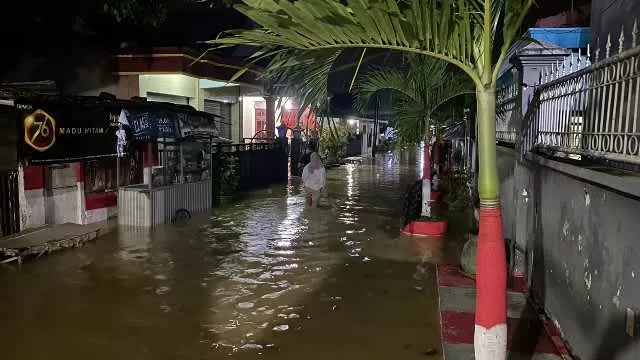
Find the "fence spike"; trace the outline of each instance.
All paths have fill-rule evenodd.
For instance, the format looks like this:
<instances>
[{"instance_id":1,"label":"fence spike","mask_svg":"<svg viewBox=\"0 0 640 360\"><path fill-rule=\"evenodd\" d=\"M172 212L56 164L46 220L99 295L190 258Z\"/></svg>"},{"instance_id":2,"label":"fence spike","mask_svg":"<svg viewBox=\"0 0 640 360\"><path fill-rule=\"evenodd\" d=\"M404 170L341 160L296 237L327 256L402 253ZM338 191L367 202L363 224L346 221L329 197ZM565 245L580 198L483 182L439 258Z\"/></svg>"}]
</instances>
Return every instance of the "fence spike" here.
<instances>
[{"instance_id":1,"label":"fence spike","mask_svg":"<svg viewBox=\"0 0 640 360\"><path fill-rule=\"evenodd\" d=\"M542 70L539 72L538 81L537 85L541 85L542 84L543 72Z\"/></svg>"},{"instance_id":2,"label":"fence spike","mask_svg":"<svg viewBox=\"0 0 640 360\"><path fill-rule=\"evenodd\" d=\"M574 61L575 55L572 51L569 64L569 72L567 73L572 73L573 71Z\"/></svg>"},{"instance_id":3,"label":"fence spike","mask_svg":"<svg viewBox=\"0 0 640 360\"><path fill-rule=\"evenodd\" d=\"M582 51L580 48L578 51L578 54L576 70L581 70L582 60Z\"/></svg>"},{"instance_id":4,"label":"fence spike","mask_svg":"<svg viewBox=\"0 0 640 360\"><path fill-rule=\"evenodd\" d=\"M605 54L605 58L609 58L610 56L610 52L612 44L611 41L611 34L609 33L607 37L606 50Z\"/></svg>"},{"instance_id":5,"label":"fence spike","mask_svg":"<svg viewBox=\"0 0 640 360\"><path fill-rule=\"evenodd\" d=\"M595 51L595 59L594 63L598 63L599 61L600 52L600 48L597 48Z\"/></svg>"},{"instance_id":6,"label":"fence spike","mask_svg":"<svg viewBox=\"0 0 640 360\"><path fill-rule=\"evenodd\" d=\"M637 45L638 25L638 22L637 17L634 21L634 24L632 32L632 48L635 48Z\"/></svg>"},{"instance_id":7,"label":"fence spike","mask_svg":"<svg viewBox=\"0 0 640 360\"><path fill-rule=\"evenodd\" d=\"M624 39L625 41L624 32L624 25L622 25L621 30L621 32L618 40L619 44L618 50L618 54L622 53L624 49Z\"/></svg>"}]
</instances>

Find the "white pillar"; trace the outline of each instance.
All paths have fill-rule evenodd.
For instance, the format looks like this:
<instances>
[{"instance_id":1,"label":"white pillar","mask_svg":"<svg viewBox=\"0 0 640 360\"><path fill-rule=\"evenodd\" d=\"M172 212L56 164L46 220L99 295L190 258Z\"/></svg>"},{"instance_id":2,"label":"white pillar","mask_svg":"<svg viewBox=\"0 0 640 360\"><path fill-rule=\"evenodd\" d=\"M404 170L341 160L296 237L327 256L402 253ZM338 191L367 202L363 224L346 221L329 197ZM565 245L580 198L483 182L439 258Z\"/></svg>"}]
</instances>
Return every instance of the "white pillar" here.
<instances>
[{"instance_id":1,"label":"white pillar","mask_svg":"<svg viewBox=\"0 0 640 360\"><path fill-rule=\"evenodd\" d=\"M422 182L422 210L421 215L424 217L430 217L431 215L431 208L429 203L431 198L431 181L428 179L423 179Z\"/></svg>"}]
</instances>

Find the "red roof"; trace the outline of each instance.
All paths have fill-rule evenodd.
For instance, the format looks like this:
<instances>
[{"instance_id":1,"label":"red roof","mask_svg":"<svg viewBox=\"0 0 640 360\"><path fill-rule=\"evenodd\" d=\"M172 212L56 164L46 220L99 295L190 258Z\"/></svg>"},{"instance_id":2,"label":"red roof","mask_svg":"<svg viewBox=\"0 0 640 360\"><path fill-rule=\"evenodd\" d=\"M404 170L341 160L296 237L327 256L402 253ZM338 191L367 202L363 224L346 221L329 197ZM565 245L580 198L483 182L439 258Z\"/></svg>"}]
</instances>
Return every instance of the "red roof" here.
<instances>
[{"instance_id":1,"label":"red roof","mask_svg":"<svg viewBox=\"0 0 640 360\"><path fill-rule=\"evenodd\" d=\"M122 75L157 73L179 73L212 80L225 81L230 79L245 65L235 60L221 59L210 53L203 53L189 48L169 47L157 47L150 50L127 50L114 56L117 74ZM262 82L258 79L261 74L261 69L253 66L234 82L262 86Z\"/></svg>"}]
</instances>

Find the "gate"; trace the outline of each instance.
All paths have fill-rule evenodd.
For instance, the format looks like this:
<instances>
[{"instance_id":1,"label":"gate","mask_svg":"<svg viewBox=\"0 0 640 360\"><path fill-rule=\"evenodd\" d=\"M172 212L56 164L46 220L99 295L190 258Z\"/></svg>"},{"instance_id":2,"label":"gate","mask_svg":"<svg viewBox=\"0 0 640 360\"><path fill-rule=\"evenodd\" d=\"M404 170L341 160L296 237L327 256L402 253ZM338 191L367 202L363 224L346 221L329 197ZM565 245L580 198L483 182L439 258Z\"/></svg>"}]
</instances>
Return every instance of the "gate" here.
<instances>
[{"instance_id":1,"label":"gate","mask_svg":"<svg viewBox=\"0 0 640 360\"><path fill-rule=\"evenodd\" d=\"M0 174L0 225L1 235L4 236L10 235L20 231L20 217L19 202L18 179L18 171L2 171Z\"/></svg>"}]
</instances>

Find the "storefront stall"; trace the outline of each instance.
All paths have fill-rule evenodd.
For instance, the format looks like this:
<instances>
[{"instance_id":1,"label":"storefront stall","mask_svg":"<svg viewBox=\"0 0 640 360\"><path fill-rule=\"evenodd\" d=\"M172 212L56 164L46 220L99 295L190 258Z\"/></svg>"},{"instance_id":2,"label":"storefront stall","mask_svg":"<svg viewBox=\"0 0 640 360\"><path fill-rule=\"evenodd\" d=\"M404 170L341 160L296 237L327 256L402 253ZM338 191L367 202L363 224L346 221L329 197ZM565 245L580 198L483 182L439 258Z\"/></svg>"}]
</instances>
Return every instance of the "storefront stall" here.
<instances>
[{"instance_id":1,"label":"storefront stall","mask_svg":"<svg viewBox=\"0 0 640 360\"><path fill-rule=\"evenodd\" d=\"M62 97L16 99L14 108L19 119L18 155L22 163L23 182L20 191L20 207L23 229L49 224L70 223L86 224L104 220L118 214L120 223L131 224L131 203L121 204L123 191L137 192L155 200L156 208L166 209L166 213L174 213L174 207L185 208L194 214L211 207L210 150L217 136L214 115L196 111L192 107L161 103L122 101L93 97ZM147 214L160 222L164 217L156 210Z\"/></svg>"},{"instance_id":2,"label":"storefront stall","mask_svg":"<svg viewBox=\"0 0 640 360\"><path fill-rule=\"evenodd\" d=\"M173 221L179 212L187 212L190 216L206 211L212 206L211 155L212 145L217 142L218 136L214 116L207 113L194 111L185 107L174 106L166 111L159 112L147 107L132 107L124 109L132 135L132 147L141 149L144 167L143 182L119 187L119 225L150 228L156 225Z\"/></svg>"},{"instance_id":3,"label":"storefront stall","mask_svg":"<svg viewBox=\"0 0 640 360\"><path fill-rule=\"evenodd\" d=\"M119 129L118 117L120 110L120 104L106 99L85 97L32 97L15 99L14 105L18 118L18 152L22 165L23 180L21 189L20 206L23 228L38 227L46 224L73 223L84 224L104 220L115 214L115 206L117 137ZM135 163L135 159L127 156L125 164ZM122 173L129 171L127 167Z\"/></svg>"}]
</instances>

